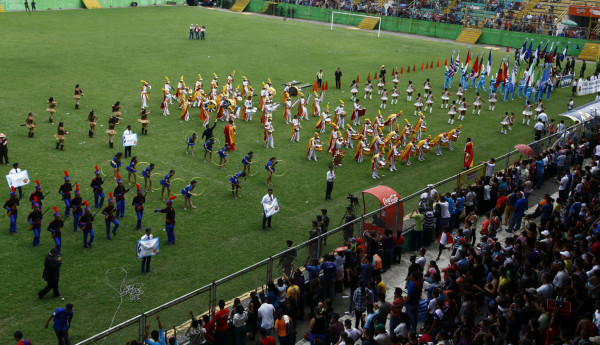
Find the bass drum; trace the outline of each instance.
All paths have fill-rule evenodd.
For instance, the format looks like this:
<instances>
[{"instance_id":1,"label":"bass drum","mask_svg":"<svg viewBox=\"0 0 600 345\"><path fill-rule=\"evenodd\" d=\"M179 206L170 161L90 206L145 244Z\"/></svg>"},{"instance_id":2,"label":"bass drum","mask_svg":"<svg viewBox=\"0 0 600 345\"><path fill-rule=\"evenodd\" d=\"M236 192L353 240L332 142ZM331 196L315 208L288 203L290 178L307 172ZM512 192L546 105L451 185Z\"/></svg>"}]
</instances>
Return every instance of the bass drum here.
<instances>
[{"instance_id":1,"label":"bass drum","mask_svg":"<svg viewBox=\"0 0 600 345\"><path fill-rule=\"evenodd\" d=\"M229 99L225 99L222 103L222 106L227 109L231 107L232 103L233 102Z\"/></svg>"},{"instance_id":2,"label":"bass drum","mask_svg":"<svg viewBox=\"0 0 600 345\"><path fill-rule=\"evenodd\" d=\"M213 100L211 100L207 102L205 106L206 110L210 112L214 112L216 109L216 102Z\"/></svg>"},{"instance_id":3,"label":"bass drum","mask_svg":"<svg viewBox=\"0 0 600 345\"><path fill-rule=\"evenodd\" d=\"M291 86L288 91L290 96L294 97L298 96L299 90L296 86Z\"/></svg>"}]
</instances>

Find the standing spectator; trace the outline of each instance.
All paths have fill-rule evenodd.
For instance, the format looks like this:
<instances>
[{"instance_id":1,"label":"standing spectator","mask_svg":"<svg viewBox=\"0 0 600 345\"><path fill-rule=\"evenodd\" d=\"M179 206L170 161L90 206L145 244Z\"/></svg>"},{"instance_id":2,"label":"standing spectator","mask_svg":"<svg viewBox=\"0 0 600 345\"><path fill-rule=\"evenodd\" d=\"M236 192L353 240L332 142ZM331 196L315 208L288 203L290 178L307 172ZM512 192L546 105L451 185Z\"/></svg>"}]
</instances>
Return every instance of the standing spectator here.
<instances>
[{"instance_id":1,"label":"standing spectator","mask_svg":"<svg viewBox=\"0 0 600 345\"><path fill-rule=\"evenodd\" d=\"M41 300L48 291L53 290L53 294L56 298L60 296L59 287L58 289L60 274L60 268L62 264L62 258L58 255L58 250L54 246L50 251L45 258L43 276L44 279L47 283L46 287L37 293Z\"/></svg>"},{"instance_id":2,"label":"standing spectator","mask_svg":"<svg viewBox=\"0 0 600 345\"><path fill-rule=\"evenodd\" d=\"M495 160L494 158L490 158L488 162L486 163L485 182L483 183L488 184L493 176L494 172L495 164Z\"/></svg>"},{"instance_id":3,"label":"standing spectator","mask_svg":"<svg viewBox=\"0 0 600 345\"><path fill-rule=\"evenodd\" d=\"M127 127L122 136L123 142L124 144L125 142L125 136L133 134L131 125L127 125ZM124 158L131 157L131 146L125 146L124 149Z\"/></svg>"},{"instance_id":4,"label":"standing spectator","mask_svg":"<svg viewBox=\"0 0 600 345\"><path fill-rule=\"evenodd\" d=\"M267 330L261 327L259 330L259 334L260 338L259 343L261 345L276 345L275 339L271 336L267 334Z\"/></svg>"},{"instance_id":5,"label":"standing spectator","mask_svg":"<svg viewBox=\"0 0 600 345\"><path fill-rule=\"evenodd\" d=\"M341 82L342 72L340 68L338 67L336 71L335 70L335 75L336 89L341 89Z\"/></svg>"},{"instance_id":6,"label":"standing spectator","mask_svg":"<svg viewBox=\"0 0 600 345\"><path fill-rule=\"evenodd\" d=\"M340 321L340 317L338 313L333 313L331 321L329 327L329 342L333 344L335 344L340 340L340 336L344 331L344 324ZM290 345L292 345L295 343L290 343Z\"/></svg>"},{"instance_id":7,"label":"standing spectator","mask_svg":"<svg viewBox=\"0 0 600 345\"><path fill-rule=\"evenodd\" d=\"M326 200L332 200L331 195L333 188L334 181L336 176L332 165L329 165L329 169L326 175L326 182L327 180L326 189Z\"/></svg>"},{"instance_id":8,"label":"standing spectator","mask_svg":"<svg viewBox=\"0 0 600 345\"><path fill-rule=\"evenodd\" d=\"M438 206L439 204L441 213L440 218L440 222L439 226L442 228L448 228L449 226L450 215L449 210L449 206L448 202L445 197L441 197L437 204Z\"/></svg>"},{"instance_id":9,"label":"standing spectator","mask_svg":"<svg viewBox=\"0 0 600 345\"><path fill-rule=\"evenodd\" d=\"M310 340L310 345L316 345L315 339L320 339L325 343L325 337L329 327L328 326L326 318L322 314L322 309L318 306L314 308L314 317L311 321L309 326Z\"/></svg>"},{"instance_id":10,"label":"standing spectator","mask_svg":"<svg viewBox=\"0 0 600 345\"><path fill-rule=\"evenodd\" d=\"M413 210L409 217L415 220L414 230L411 233L411 243L410 250L418 250L422 246L423 238L423 223L424 217L422 208L418 212L414 209Z\"/></svg>"},{"instance_id":11,"label":"standing spectator","mask_svg":"<svg viewBox=\"0 0 600 345\"><path fill-rule=\"evenodd\" d=\"M160 319L160 315L158 314L157 313L156 318L158 326L158 331L156 330L151 331L153 332L149 332L150 328L150 324L148 323L147 322L145 332L144 336L145 342L148 345L161 345L165 344L165 336L162 324ZM149 333L151 338L148 338Z\"/></svg>"},{"instance_id":12,"label":"standing spectator","mask_svg":"<svg viewBox=\"0 0 600 345\"><path fill-rule=\"evenodd\" d=\"M401 320L402 310L405 304L405 300L402 295L403 291L400 287L396 287L394 293L394 298L391 304L390 317L390 323L389 325L391 333L393 332L396 327L400 324Z\"/></svg>"},{"instance_id":13,"label":"standing spectator","mask_svg":"<svg viewBox=\"0 0 600 345\"><path fill-rule=\"evenodd\" d=\"M260 332L263 328L266 333L264 334L270 336L273 332L274 326L274 322L276 315L275 309L272 304L268 303L266 296L262 296L262 303L258 311L258 316L261 321L260 325L261 329L259 332L261 336L261 342L264 336Z\"/></svg>"},{"instance_id":14,"label":"standing spectator","mask_svg":"<svg viewBox=\"0 0 600 345\"><path fill-rule=\"evenodd\" d=\"M418 278L420 273L414 271L409 275L409 279L407 285L406 312L408 316L411 331L416 331L417 327L418 319L418 311L421 292L421 283Z\"/></svg>"},{"instance_id":15,"label":"standing spectator","mask_svg":"<svg viewBox=\"0 0 600 345\"><path fill-rule=\"evenodd\" d=\"M26 12L30 11L30 9L29 4L27 0L25 0L25 3L24 4Z\"/></svg>"},{"instance_id":16,"label":"standing spectator","mask_svg":"<svg viewBox=\"0 0 600 345\"><path fill-rule=\"evenodd\" d=\"M323 276L322 280L323 284L323 290L322 294L325 299L333 299L334 297L335 280L336 274L337 269L335 263L334 264L335 259L333 255L328 255L324 257L324 260L321 266L321 270L323 271Z\"/></svg>"},{"instance_id":17,"label":"standing spectator","mask_svg":"<svg viewBox=\"0 0 600 345\"><path fill-rule=\"evenodd\" d=\"M521 227L521 222L525 212L527 204L527 201L523 197L523 195L520 191L517 195L517 200L514 208L514 212L511 218L507 232L512 233L514 229L514 231L518 231Z\"/></svg>"},{"instance_id":18,"label":"standing spectator","mask_svg":"<svg viewBox=\"0 0 600 345\"><path fill-rule=\"evenodd\" d=\"M142 257L141 272L142 275L144 275L151 272L150 268L150 264L152 257L153 256L145 256L147 257ZM148 240L153 239L153 235L151 233L151 228L146 228L145 231L145 235L141 236L141 240Z\"/></svg>"},{"instance_id":19,"label":"standing spectator","mask_svg":"<svg viewBox=\"0 0 600 345\"><path fill-rule=\"evenodd\" d=\"M188 39L193 39L194 37L194 28L195 30L194 24L190 24L189 31L189 35Z\"/></svg>"},{"instance_id":20,"label":"standing spectator","mask_svg":"<svg viewBox=\"0 0 600 345\"><path fill-rule=\"evenodd\" d=\"M4 133L0 133L0 167L4 164L8 165L9 164L8 157L8 152L7 141L6 137Z\"/></svg>"},{"instance_id":21,"label":"standing spectator","mask_svg":"<svg viewBox=\"0 0 600 345\"><path fill-rule=\"evenodd\" d=\"M536 141L540 140L543 134L543 132L545 128L545 126L542 120L543 119L538 119L538 121L534 126L534 140Z\"/></svg>"},{"instance_id":22,"label":"standing spectator","mask_svg":"<svg viewBox=\"0 0 600 345\"><path fill-rule=\"evenodd\" d=\"M32 11L36 11L36 4L35 0L33 0L31 4L31 9Z\"/></svg>"},{"instance_id":23,"label":"standing spectator","mask_svg":"<svg viewBox=\"0 0 600 345\"><path fill-rule=\"evenodd\" d=\"M196 24L194 28L195 35L196 39L200 39L200 28L198 24Z\"/></svg>"},{"instance_id":24,"label":"standing spectator","mask_svg":"<svg viewBox=\"0 0 600 345\"><path fill-rule=\"evenodd\" d=\"M226 339L228 331L228 323L229 309L225 309L225 302L222 298L218 303L218 305L220 310L214 315L215 329L214 337L215 339L215 345L226 345Z\"/></svg>"},{"instance_id":25,"label":"standing spectator","mask_svg":"<svg viewBox=\"0 0 600 345\"><path fill-rule=\"evenodd\" d=\"M542 186L544 178L545 164L542 156L538 156L535 162L535 179L536 189L538 189Z\"/></svg>"},{"instance_id":26,"label":"standing spectator","mask_svg":"<svg viewBox=\"0 0 600 345\"><path fill-rule=\"evenodd\" d=\"M244 311L244 307L239 303L235 308L235 313L232 319L232 323L234 327L235 341L235 345L246 345L245 339L246 341L247 328L246 324L248 319L248 314Z\"/></svg>"},{"instance_id":27,"label":"standing spectator","mask_svg":"<svg viewBox=\"0 0 600 345\"><path fill-rule=\"evenodd\" d=\"M361 315L366 311L367 297L367 291L365 282L361 280L359 284L359 287L355 289L353 296L353 308L355 316L355 326L360 328L360 325L364 326L364 320Z\"/></svg>"},{"instance_id":28,"label":"standing spectator","mask_svg":"<svg viewBox=\"0 0 600 345\"><path fill-rule=\"evenodd\" d=\"M59 308L54 311L45 324L45 328L47 329L51 320L54 319L53 324L53 328L57 336L59 345L70 345L71 343L68 333L71 323L73 316L73 306L70 302L63 308ZM153 344L147 343L151 345Z\"/></svg>"},{"instance_id":29,"label":"standing spectator","mask_svg":"<svg viewBox=\"0 0 600 345\"><path fill-rule=\"evenodd\" d=\"M295 344L289 341L287 332L288 326L293 327L293 322L290 316L284 314L283 310L280 309L277 313L277 319L275 322L275 327L279 340L279 345L291 345Z\"/></svg>"},{"instance_id":30,"label":"standing spectator","mask_svg":"<svg viewBox=\"0 0 600 345\"><path fill-rule=\"evenodd\" d=\"M206 32L205 26L201 26L200 31L200 38L201 40L205 40L205 30ZM216 120L215 118L215 122L216 124Z\"/></svg>"}]
</instances>

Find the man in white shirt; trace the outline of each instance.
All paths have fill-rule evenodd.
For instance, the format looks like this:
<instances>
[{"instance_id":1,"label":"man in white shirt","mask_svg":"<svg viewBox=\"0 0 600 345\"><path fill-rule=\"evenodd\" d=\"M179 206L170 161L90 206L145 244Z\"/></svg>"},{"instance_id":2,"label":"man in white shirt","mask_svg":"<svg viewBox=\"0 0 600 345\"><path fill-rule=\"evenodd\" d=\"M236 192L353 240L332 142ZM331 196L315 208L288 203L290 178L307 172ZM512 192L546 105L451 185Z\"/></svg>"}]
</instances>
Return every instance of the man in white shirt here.
<instances>
[{"instance_id":1,"label":"man in white shirt","mask_svg":"<svg viewBox=\"0 0 600 345\"><path fill-rule=\"evenodd\" d=\"M18 163L14 163L13 165L13 169L10 170L8 174L10 175L12 174L16 174L22 171L21 170L18 166L20 165ZM19 187L17 187L19 194L19 199L23 198L22 197L22 189L19 185Z\"/></svg>"},{"instance_id":2,"label":"man in white shirt","mask_svg":"<svg viewBox=\"0 0 600 345\"><path fill-rule=\"evenodd\" d=\"M146 257L142 257L142 261L141 268L142 275L144 275L147 273L151 272L150 268L150 264L152 256L148 256ZM146 234L141 237L141 240L148 240L153 239L153 235L151 233L151 228L146 228L145 230Z\"/></svg>"},{"instance_id":3,"label":"man in white shirt","mask_svg":"<svg viewBox=\"0 0 600 345\"><path fill-rule=\"evenodd\" d=\"M267 193L262 199L261 203L263 206L263 220L262 224L263 230L267 230L266 229L267 224L270 229L271 227L271 220L272 216L267 217L265 212L264 209L264 205L269 204L271 203L274 197L273 196L273 189L269 188Z\"/></svg>"},{"instance_id":4,"label":"man in white shirt","mask_svg":"<svg viewBox=\"0 0 600 345\"><path fill-rule=\"evenodd\" d=\"M542 275L541 279L542 285L538 288L536 290L537 295L539 301L544 302L549 299L553 298L553 291L554 289L552 285L548 282L549 278L549 273L547 272L543 274Z\"/></svg>"},{"instance_id":5,"label":"man in white shirt","mask_svg":"<svg viewBox=\"0 0 600 345\"><path fill-rule=\"evenodd\" d=\"M568 188L570 180L569 181L568 174L567 176L568 171L565 171L561 172L561 176L562 176L559 181L560 185L559 186L559 198L564 201L566 201L568 197L569 192Z\"/></svg>"},{"instance_id":6,"label":"man in white shirt","mask_svg":"<svg viewBox=\"0 0 600 345\"><path fill-rule=\"evenodd\" d=\"M335 178L335 173L333 169L334 167L331 165L329 165L329 170L326 175L327 184L326 191L326 200L328 200L332 199L331 196L332 191Z\"/></svg>"},{"instance_id":7,"label":"man in white shirt","mask_svg":"<svg viewBox=\"0 0 600 345\"><path fill-rule=\"evenodd\" d=\"M544 112L543 112L538 115L538 120L539 120L545 124L546 126L548 123L548 117L546 113Z\"/></svg>"},{"instance_id":8,"label":"man in white shirt","mask_svg":"<svg viewBox=\"0 0 600 345\"><path fill-rule=\"evenodd\" d=\"M489 184L489 182L493 176L494 172L495 164L495 160L494 158L490 158L490 160L486 163L486 167L485 184Z\"/></svg>"},{"instance_id":9,"label":"man in white shirt","mask_svg":"<svg viewBox=\"0 0 600 345\"><path fill-rule=\"evenodd\" d=\"M124 149L124 158L131 157L131 146L125 146ZM133 134L131 129L132 129L131 125L128 125L126 130L123 133L123 142L125 142L125 136Z\"/></svg>"},{"instance_id":10,"label":"man in white shirt","mask_svg":"<svg viewBox=\"0 0 600 345\"><path fill-rule=\"evenodd\" d=\"M274 328L274 322L276 315L276 311L272 304L269 304L265 295L262 299L262 303L258 311L258 315L261 321L260 327L265 329L267 331L267 335L272 335Z\"/></svg>"},{"instance_id":11,"label":"man in white shirt","mask_svg":"<svg viewBox=\"0 0 600 345\"><path fill-rule=\"evenodd\" d=\"M538 121L534 126L534 132L535 134L534 139L537 141L541 139L545 126L541 119L538 119Z\"/></svg>"},{"instance_id":12,"label":"man in white shirt","mask_svg":"<svg viewBox=\"0 0 600 345\"><path fill-rule=\"evenodd\" d=\"M450 226L449 225L449 221L450 217L449 208L448 202L444 198L440 198L438 202L441 208L440 225L442 228Z\"/></svg>"}]
</instances>

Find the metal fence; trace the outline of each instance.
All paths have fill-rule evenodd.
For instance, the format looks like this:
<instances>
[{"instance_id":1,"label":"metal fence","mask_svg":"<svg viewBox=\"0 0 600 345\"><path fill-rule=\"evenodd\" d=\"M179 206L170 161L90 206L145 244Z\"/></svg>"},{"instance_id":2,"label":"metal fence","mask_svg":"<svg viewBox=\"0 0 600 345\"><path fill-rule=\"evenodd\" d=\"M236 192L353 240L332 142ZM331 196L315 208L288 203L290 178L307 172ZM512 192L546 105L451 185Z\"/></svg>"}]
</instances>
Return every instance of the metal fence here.
<instances>
[{"instance_id":1,"label":"metal fence","mask_svg":"<svg viewBox=\"0 0 600 345\"><path fill-rule=\"evenodd\" d=\"M309 259L320 257L325 253L329 253L342 244L350 229L353 236L361 236L364 224L373 214L380 214L391 207L399 208L401 204L407 214L418 207L422 194L426 193L429 203L432 189L442 192L454 192L471 184L479 177L484 176L486 164L482 164L428 186L403 198L397 203L383 207L357 217L353 222L344 224L321 235L245 268L144 313L78 343L78 345L89 344L121 344L128 340L136 339L141 342L144 334L144 325L154 319L159 312L168 323L178 325L178 334L183 334L191 321L189 310L202 311L196 317L216 309L218 299L224 299L229 307L235 298L239 298L244 306L248 306L250 291L261 291L267 284L282 276L282 269L291 262L296 267L303 267ZM530 144L536 155L557 145L563 145L570 141L577 144L579 138L586 133L591 133L597 125L595 118L584 123L575 125L560 133L552 134ZM496 158L496 172L513 165L514 161L521 160L522 154L517 151L509 149L507 153ZM414 228L414 221L408 217L397 217L393 229L402 229L402 232L407 234ZM170 329L167 334L172 334Z\"/></svg>"}]
</instances>

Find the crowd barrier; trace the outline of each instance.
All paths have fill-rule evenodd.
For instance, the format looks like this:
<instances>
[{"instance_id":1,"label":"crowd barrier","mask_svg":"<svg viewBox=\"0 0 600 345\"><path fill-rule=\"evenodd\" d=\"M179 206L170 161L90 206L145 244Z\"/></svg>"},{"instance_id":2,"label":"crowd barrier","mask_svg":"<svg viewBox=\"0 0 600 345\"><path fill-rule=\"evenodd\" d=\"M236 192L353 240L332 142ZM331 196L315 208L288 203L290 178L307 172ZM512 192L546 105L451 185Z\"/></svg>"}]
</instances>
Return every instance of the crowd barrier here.
<instances>
[{"instance_id":1,"label":"crowd barrier","mask_svg":"<svg viewBox=\"0 0 600 345\"><path fill-rule=\"evenodd\" d=\"M319 236L280 253L274 255L243 269L195 290L132 318L78 343L78 345L97 344L123 344L128 340L136 339L142 341L145 323L153 320L158 313L170 325L175 324L182 328L181 333L190 323L189 310L193 310L196 317L200 316L217 307L217 303L221 298L231 305L234 298L240 298L244 306L248 305L250 292L259 291L268 283L281 277L282 267L288 262L292 262L296 268L304 266L308 258L330 253L344 242L344 229L352 225L354 236L361 236L364 224L369 221L374 214L379 214L394 206L398 211L402 204L407 216L413 209L417 209L421 195L425 193L430 197L432 188L441 193L456 191L474 183L477 178L484 176L486 166L483 162L470 169L433 184L402 198L396 203L376 209L358 217L352 222L341 225ZM569 127L565 132L550 135L529 144L536 155L547 149L564 144L569 140L575 143L584 133L588 133L599 124L594 117L586 122ZM507 153L496 158L495 172L500 171L511 166L516 161L524 158L521 153L508 146ZM393 228L401 229L406 239L404 251L410 242L414 222L409 216L403 218L397 217ZM462 150L461 146L455 145L457 150Z\"/></svg>"},{"instance_id":2,"label":"crowd barrier","mask_svg":"<svg viewBox=\"0 0 600 345\"><path fill-rule=\"evenodd\" d=\"M151 6L174 5L172 4L180 5L184 4L185 0L98 0L102 8L119 7L129 7L133 2L137 3L137 6ZM36 5L37 11L50 10L75 9L86 8L81 0L37 0ZM24 4L25 0L0 0L0 4L5 11L24 11L25 9ZM30 4L33 1L29 0Z\"/></svg>"}]
</instances>

